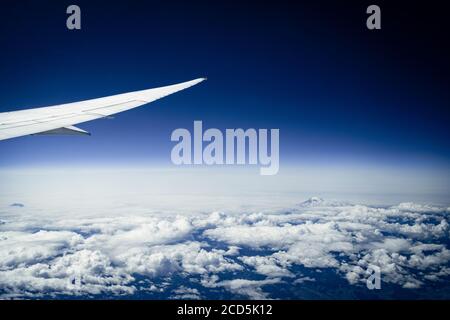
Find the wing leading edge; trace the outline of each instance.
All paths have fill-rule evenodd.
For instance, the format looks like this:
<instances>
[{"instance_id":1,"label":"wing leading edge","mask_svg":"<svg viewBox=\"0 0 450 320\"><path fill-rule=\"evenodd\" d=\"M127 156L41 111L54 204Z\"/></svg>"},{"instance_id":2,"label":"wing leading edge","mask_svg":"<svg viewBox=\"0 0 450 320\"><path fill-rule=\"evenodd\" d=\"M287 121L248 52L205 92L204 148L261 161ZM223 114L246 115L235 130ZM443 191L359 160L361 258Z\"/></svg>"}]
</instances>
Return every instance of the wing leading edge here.
<instances>
[{"instance_id":1,"label":"wing leading edge","mask_svg":"<svg viewBox=\"0 0 450 320\"><path fill-rule=\"evenodd\" d=\"M207 79L205 78L197 79L173 85L121 94L89 100L47 107L0 113L0 140L4 140L27 135L44 134L89 134L89 133L73 125L110 116L117 113L125 111L144 105L195 85Z\"/></svg>"}]
</instances>

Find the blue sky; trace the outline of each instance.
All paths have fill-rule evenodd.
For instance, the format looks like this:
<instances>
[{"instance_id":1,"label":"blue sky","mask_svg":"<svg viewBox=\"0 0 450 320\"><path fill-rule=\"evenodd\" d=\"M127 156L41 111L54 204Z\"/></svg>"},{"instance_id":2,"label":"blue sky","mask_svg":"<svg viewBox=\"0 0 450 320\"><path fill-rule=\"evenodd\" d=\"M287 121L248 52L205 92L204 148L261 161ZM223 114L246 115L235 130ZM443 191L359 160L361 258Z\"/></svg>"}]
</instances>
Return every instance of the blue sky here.
<instances>
[{"instance_id":1,"label":"blue sky","mask_svg":"<svg viewBox=\"0 0 450 320\"><path fill-rule=\"evenodd\" d=\"M445 48L439 47L435 40L442 36L438 24L419 27L408 21L407 10L401 21L388 13L383 16L383 30L370 33L365 27L365 5L361 4L344 7L328 3L323 5L282 3L277 6L252 3L169 2L117 3L78 1L82 11L82 31L68 31L65 27L65 10L70 2L22 1L3 7L0 25L0 37L4 46L0 56L1 79L0 112L75 101L180 82L203 76L209 77L207 82L137 110L118 115L115 120L102 120L79 125L93 133L93 137L25 137L0 143L0 165L4 167L49 165L170 164L170 134L175 128L192 126L194 120L203 120L205 127L228 128L281 128L281 162L292 164L381 163L395 166L448 167L450 156L448 133L448 61Z\"/></svg>"}]
</instances>

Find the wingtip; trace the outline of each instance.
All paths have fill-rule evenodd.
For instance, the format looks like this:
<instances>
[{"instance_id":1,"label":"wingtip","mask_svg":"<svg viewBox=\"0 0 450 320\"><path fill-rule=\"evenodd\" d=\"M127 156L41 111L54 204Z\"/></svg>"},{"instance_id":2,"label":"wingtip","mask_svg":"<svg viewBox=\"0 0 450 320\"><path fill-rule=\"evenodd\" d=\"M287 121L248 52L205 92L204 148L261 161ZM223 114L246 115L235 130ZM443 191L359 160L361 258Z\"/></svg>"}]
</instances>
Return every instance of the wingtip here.
<instances>
[{"instance_id":1,"label":"wingtip","mask_svg":"<svg viewBox=\"0 0 450 320\"><path fill-rule=\"evenodd\" d=\"M200 83L207 80L207 77L200 77L202 78L198 78L192 81L197 81L195 82Z\"/></svg>"},{"instance_id":2,"label":"wingtip","mask_svg":"<svg viewBox=\"0 0 450 320\"><path fill-rule=\"evenodd\" d=\"M207 78L205 77L200 77L202 78L198 78L185 82L179 84L183 85L185 84L190 86L195 85L207 80Z\"/></svg>"},{"instance_id":3,"label":"wingtip","mask_svg":"<svg viewBox=\"0 0 450 320\"><path fill-rule=\"evenodd\" d=\"M200 77L202 78L198 78L187 82L185 83L190 83L191 85L195 85L205 81L207 80L207 77Z\"/></svg>"}]
</instances>

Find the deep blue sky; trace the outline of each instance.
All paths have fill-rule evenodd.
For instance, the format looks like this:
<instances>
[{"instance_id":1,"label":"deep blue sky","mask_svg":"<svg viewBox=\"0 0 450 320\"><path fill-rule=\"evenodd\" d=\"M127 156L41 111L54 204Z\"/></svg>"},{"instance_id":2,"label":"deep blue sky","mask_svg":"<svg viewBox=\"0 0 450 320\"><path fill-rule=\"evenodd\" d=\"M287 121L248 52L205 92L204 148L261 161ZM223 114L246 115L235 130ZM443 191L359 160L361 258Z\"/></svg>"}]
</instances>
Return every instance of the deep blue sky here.
<instances>
[{"instance_id":1,"label":"deep blue sky","mask_svg":"<svg viewBox=\"0 0 450 320\"><path fill-rule=\"evenodd\" d=\"M24 137L0 142L0 167L49 165L122 164L169 162L172 130L179 127L191 127L194 120L203 120L206 127L229 128L281 128L281 161L285 163L322 162L385 162L403 166L414 164L431 166L437 163L446 166L450 163L449 129L450 71L448 40L445 11L432 1L426 8L406 2L396 2L396 6L379 1L382 11L382 31L368 31L365 27L365 9L371 2L319 2L299 4L279 1L266 4L259 1L56 1L8 1L1 4L0 37L2 48L0 55L0 112L70 102L180 82L204 76L209 77L207 82L144 107L118 115L115 120L101 120L79 125L93 133L92 137ZM82 9L82 31L68 31L65 26L67 5L77 3Z\"/></svg>"}]
</instances>

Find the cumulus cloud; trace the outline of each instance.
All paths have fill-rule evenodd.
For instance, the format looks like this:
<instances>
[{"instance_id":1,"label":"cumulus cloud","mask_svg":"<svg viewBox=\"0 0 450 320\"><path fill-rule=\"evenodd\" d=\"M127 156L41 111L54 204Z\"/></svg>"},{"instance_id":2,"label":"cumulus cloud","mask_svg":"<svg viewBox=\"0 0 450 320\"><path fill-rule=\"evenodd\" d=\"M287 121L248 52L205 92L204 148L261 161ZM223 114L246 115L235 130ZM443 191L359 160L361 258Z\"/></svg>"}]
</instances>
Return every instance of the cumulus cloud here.
<instances>
[{"instance_id":1,"label":"cumulus cloud","mask_svg":"<svg viewBox=\"0 0 450 320\"><path fill-rule=\"evenodd\" d=\"M337 277L347 282L349 286L364 286L369 265L380 267L383 281L408 291L426 287L431 283L447 283L450 276L450 263L448 209L436 206L405 203L389 207L376 207L312 198L293 207L265 212L219 212L178 215L151 213L105 217L87 217L76 219L67 215L52 219L37 217L25 208L19 212L10 207L0 212L0 287L0 298L13 298L53 296L84 296L95 297L101 295L130 296L144 292L155 293L165 292L170 298L195 299L207 296L204 291L225 292L235 297L263 299L276 297L266 288L280 286L304 286L320 282L319 270L332 270ZM316 272L316 276L303 274L308 270Z\"/></svg>"},{"instance_id":2,"label":"cumulus cloud","mask_svg":"<svg viewBox=\"0 0 450 320\"><path fill-rule=\"evenodd\" d=\"M264 286L269 285L277 284L281 283L281 279L277 278L272 279L258 280L238 279L228 280L217 283L216 286L225 288L235 294L244 296L248 298L257 300L260 299L268 299L268 294L262 290Z\"/></svg>"},{"instance_id":3,"label":"cumulus cloud","mask_svg":"<svg viewBox=\"0 0 450 320\"><path fill-rule=\"evenodd\" d=\"M278 260L271 256L245 256L240 259L241 261L250 266L254 267L256 272L260 274L264 275L270 278L273 277L294 277L294 274L287 269L285 265L281 265Z\"/></svg>"},{"instance_id":4,"label":"cumulus cloud","mask_svg":"<svg viewBox=\"0 0 450 320\"><path fill-rule=\"evenodd\" d=\"M201 299L201 296L198 290L194 288L188 288L184 286L182 286L177 289L173 290L174 295L170 298L174 299L195 300Z\"/></svg>"}]
</instances>

